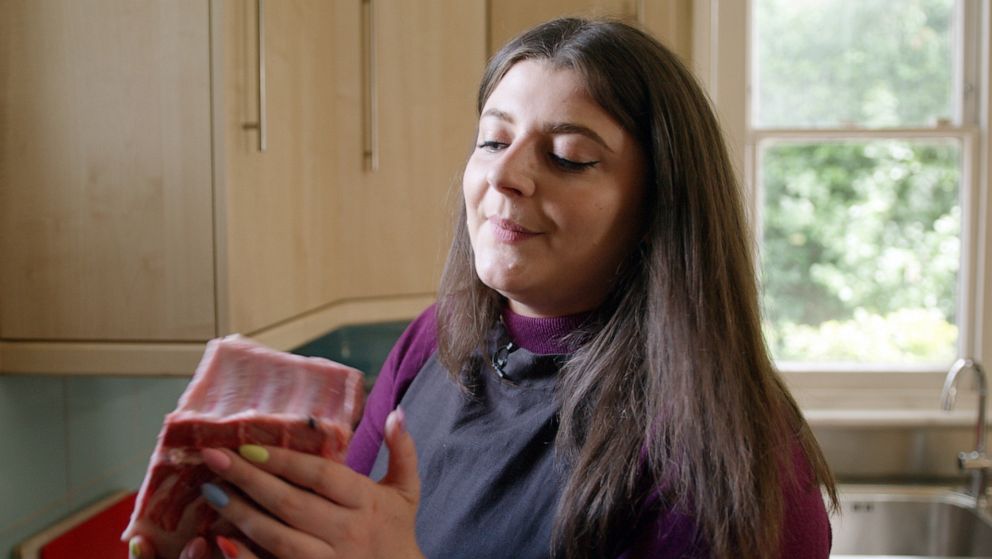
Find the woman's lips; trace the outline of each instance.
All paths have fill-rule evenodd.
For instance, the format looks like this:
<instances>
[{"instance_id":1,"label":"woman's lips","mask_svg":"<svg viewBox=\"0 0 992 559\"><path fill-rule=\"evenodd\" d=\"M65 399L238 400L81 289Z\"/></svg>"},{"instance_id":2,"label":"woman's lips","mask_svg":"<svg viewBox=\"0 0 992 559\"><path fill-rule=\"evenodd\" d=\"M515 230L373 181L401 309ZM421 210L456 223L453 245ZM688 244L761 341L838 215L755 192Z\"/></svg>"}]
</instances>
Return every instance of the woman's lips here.
<instances>
[{"instance_id":1,"label":"woman's lips","mask_svg":"<svg viewBox=\"0 0 992 559\"><path fill-rule=\"evenodd\" d=\"M507 243L514 243L523 241L538 235L539 233L530 230L510 220L504 219L497 216L492 216L488 220L493 229L493 235L496 240Z\"/></svg>"}]
</instances>

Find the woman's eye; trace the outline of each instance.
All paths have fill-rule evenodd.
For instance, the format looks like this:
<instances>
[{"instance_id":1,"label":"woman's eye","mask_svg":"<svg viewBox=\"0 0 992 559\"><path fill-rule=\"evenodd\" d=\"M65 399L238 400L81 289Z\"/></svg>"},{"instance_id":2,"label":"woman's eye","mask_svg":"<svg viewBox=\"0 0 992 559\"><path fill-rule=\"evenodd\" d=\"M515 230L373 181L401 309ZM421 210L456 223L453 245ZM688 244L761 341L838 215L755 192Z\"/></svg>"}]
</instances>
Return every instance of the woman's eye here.
<instances>
[{"instance_id":1,"label":"woman's eye","mask_svg":"<svg viewBox=\"0 0 992 559\"><path fill-rule=\"evenodd\" d=\"M493 141L484 141L478 145L478 149L483 149L490 152L497 151L506 147L507 144L501 142Z\"/></svg>"},{"instance_id":2,"label":"woman's eye","mask_svg":"<svg viewBox=\"0 0 992 559\"><path fill-rule=\"evenodd\" d=\"M578 172L595 166L600 161L590 161L580 162L567 159L551 153L550 156L553 162L560 168L566 171L573 172Z\"/></svg>"}]
</instances>

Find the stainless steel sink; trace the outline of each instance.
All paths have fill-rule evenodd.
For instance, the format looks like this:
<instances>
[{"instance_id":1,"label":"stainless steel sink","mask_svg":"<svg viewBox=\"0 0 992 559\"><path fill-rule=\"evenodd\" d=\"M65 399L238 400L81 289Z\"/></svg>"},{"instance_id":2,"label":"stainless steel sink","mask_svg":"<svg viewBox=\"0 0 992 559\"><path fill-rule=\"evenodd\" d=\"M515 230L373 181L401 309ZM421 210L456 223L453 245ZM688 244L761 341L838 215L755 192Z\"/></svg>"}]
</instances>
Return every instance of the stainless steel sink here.
<instances>
[{"instance_id":1,"label":"stainless steel sink","mask_svg":"<svg viewBox=\"0 0 992 559\"><path fill-rule=\"evenodd\" d=\"M832 518L833 544L831 557L889 557L992 558L992 517L987 510L976 510L973 498L945 487L841 485L840 490L842 513Z\"/></svg>"}]
</instances>

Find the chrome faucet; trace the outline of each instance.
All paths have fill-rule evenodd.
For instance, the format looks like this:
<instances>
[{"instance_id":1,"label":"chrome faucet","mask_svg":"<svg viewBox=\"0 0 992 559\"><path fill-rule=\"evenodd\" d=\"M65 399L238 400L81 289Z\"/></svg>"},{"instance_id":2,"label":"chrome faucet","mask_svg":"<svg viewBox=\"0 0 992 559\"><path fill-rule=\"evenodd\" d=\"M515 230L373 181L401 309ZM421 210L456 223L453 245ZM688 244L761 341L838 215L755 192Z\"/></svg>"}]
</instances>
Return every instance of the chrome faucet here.
<instances>
[{"instance_id":1,"label":"chrome faucet","mask_svg":"<svg viewBox=\"0 0 992 559\"><path fill-rule=\"evenodd\" d=\"M958 457L959 470L970 472L971 481L968 493L975 497L977 507L984 501L987 478L987 474L992 470L992 458L986 454L986 404L988 392L987 385L987 378L982 367L978 362L971 359L958 359L949 371L945 379L941 397L942 407L945 411L950 411L953 407L957 391L956 384L962 371L971 370L976 378L979 399L975 449L970 452L961 452Z\"/></svg>"}]
</instances>

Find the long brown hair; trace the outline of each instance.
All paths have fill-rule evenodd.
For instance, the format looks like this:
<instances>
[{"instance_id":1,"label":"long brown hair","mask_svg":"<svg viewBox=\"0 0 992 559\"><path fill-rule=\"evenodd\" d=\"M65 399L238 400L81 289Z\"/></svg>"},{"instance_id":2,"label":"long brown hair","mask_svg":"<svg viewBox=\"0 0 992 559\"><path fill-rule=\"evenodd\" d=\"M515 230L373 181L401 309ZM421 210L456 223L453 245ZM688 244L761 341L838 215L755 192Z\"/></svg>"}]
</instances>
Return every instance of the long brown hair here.
<instances>
[{"instance_id":1,"label":"long brown hair","mask_svg":"<svg viewBox=\"0 0 992 559\"><path fill-rule=\"evenodd\" d=\"M762 335L751 237L738 184L716 119L700 86L678 58L646 33L620 22L556 19L516 37L490 60L479 90L479 111L508 69L521 60L536 59L580 73L592 97L641 143L647 158L647 216L643 239L622 267L607 301L595 311L580 347L563 367L558 391L561 407L556 449L571 468L556 518L555 543L569 558L610 556L626 544L649 491L659 490L663 505L692 516L711 553L717 557L759 557L780 546L784 485L792 482L792 449L798 440L819 484L836 504L834 482L821 452L799 410L771 363ZM438 296L439 357L456 378L482 367L477 356L505 301L477 278L462 205Z\"/></svg>"}]
</instances>

